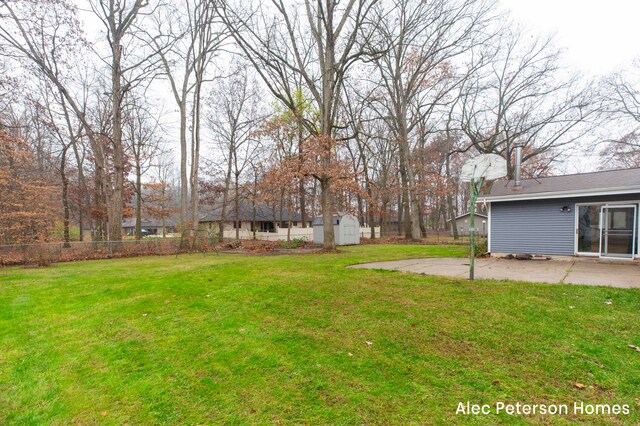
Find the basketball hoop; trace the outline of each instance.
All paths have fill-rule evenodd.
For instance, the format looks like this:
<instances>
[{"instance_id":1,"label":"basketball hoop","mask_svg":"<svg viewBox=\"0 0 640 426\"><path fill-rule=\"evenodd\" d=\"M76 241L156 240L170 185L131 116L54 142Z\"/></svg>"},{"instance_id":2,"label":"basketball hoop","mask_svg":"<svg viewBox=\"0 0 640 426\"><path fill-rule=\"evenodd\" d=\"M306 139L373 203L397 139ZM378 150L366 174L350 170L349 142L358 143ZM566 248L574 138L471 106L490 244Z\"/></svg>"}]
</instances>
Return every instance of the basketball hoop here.
<instances>
[{"instance_id":1,"label":"basketball hoop","mask_svg":"<svg viewBox=\"0 0 640 426\"><path fill-rule=\"evenodd\" d=\"M496 154L483 154L466 161L461 170L460 179L464 182L469 182L470 186L470 264L469 280L474 280L475 234L475 223L474 219L475 211L475 206L479 192L482 186L486 181L498 179L507 175L507 164L504 158Z\"/></svg>"}]
</instances>

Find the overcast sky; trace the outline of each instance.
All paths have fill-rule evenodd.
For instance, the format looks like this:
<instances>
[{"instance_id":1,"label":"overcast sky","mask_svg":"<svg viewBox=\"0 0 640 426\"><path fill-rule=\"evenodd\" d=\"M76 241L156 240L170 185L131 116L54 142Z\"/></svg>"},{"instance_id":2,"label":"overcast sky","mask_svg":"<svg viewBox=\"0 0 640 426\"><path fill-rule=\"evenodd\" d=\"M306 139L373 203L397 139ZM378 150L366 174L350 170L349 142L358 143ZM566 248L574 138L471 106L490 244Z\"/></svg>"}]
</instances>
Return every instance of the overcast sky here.
<instances>
[{"instance_id":1,"label":"overcast sky","mask_svg":"<svg viewBox=\"0 0 640 426\"><path fill-rule=\"evenodd\" d=\"M574 66L587 76L594 77L629 66L633 59L640 56L640 0L501 0L505 8L511 10L513 19L535 32L544 34L555 33L558 47L565 49L565 57L568 63Z\"/></svg>"},{"instance_id":2,"label":"overcast sky","mask_svg":"<svg viewBox=\"0 0 640 426\"><path fill-rule=\"evenodd\" d=\"M609 73L629 67L635 58L640 59L640 0L499 0L515 22L522 25L533 34L555 34L556 46L564 50L563 55L566 65L579 71L586 77L596 79ZM578 147L571 159L560 166L558 172L569 173L591 171L597 167L598 159L592 150L583 151ZM87 0L74 0L84 11L81 15L85 22L92 24L85 27L90 37L94 37L102 29L90 12L86 12ZM167 104L167 111L174 107L170 99ZM164 121L172 121L167 116ZM166 122L170 126L176 123Z\"/></svg>"}]
</instances>

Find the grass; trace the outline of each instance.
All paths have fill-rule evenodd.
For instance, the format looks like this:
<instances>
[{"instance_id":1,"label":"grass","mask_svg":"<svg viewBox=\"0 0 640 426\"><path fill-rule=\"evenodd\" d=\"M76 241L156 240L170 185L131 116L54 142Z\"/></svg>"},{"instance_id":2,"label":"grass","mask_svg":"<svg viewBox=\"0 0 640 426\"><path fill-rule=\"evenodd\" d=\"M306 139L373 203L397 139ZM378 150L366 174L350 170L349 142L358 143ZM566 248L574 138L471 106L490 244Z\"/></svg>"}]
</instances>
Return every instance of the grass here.
<instances>
[{"instance_id":1,"label":"grass","mask_svg":"<svg viewBox=\"0 0 640 426\"><path fill-rule=\"evenodd\" d=\"M287 256L186 255L58 264L45 269L8 268L0 270L0 423L21 424L222 424L481 424L542 422L564 424L578 420L599 424L639 424L640 354L626 345L640 343L639 321L640 295L639 291L598 287L532 284L502 281L466 281L382 271L346 269L347 264L412 257L463 256L466 248L451 246L379 246L352 247L339 254ZM627 416L461 416L454 413L459 401L492 404L497 402L629 404L632 413Z\"/></svg>"}]
</instances>

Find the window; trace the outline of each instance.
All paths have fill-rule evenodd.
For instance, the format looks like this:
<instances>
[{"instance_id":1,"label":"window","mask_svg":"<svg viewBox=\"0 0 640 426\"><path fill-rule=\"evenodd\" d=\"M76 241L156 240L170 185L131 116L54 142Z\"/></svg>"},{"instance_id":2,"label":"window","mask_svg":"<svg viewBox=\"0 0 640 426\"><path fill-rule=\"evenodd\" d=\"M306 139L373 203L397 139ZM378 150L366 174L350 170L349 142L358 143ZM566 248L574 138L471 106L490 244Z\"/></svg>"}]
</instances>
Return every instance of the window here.
<instances>
[{"instance_id":1,"label":"window","mask_svg":"<svg viewBox=\"0 0 640 426\"><path fill-rule=\"evenodd\" d=\"M600 218L601 204L591 204L589 205L582 205L578 206L578 252L583 253L599 253L600 235Z\"/></svg>"},{"instance_id":2,"label":"window","mask_svg":"<svg viewBox=\"0 0 640 426\"><path fill-rule=\"evenodd\" d=\"M233 224L234 229L240 229L241 227L241 223L243 222L239 221L234 221Z\"/></svg>"},{"instance_id":3,"label":"window","mask_svg":"<svg viewBox=\"0 0 640 426\"><path fill-rule=\"evenodd\" d=\"M274 232L274 226L273 222L260 222L260 226L259 224L260 230L262 232Z\"/></svg>"}]
</instances>

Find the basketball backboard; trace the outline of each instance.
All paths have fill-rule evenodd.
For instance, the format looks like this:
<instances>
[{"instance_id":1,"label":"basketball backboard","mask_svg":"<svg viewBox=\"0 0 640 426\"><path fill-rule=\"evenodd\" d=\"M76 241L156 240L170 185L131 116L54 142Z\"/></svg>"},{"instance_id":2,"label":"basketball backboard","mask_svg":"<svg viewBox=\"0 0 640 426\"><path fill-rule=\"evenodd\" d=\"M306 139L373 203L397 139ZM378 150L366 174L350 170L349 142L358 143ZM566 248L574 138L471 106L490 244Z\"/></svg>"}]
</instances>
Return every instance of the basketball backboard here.
<instances>
[{"instance_id":1,"label":"basketball backboard","mask_svg":"<svg viewBox=\"0 0 640 426\"><path fill-rule=\"evenodd\" d=\"M481 178L485 180L493 180L498 179L507 175L507 164L505 159L499 155L495 154L482 154L466 161L462 168L460 177L463 182L470 182L472 179L476 181Z\"/></svg>"}]
</instances>

